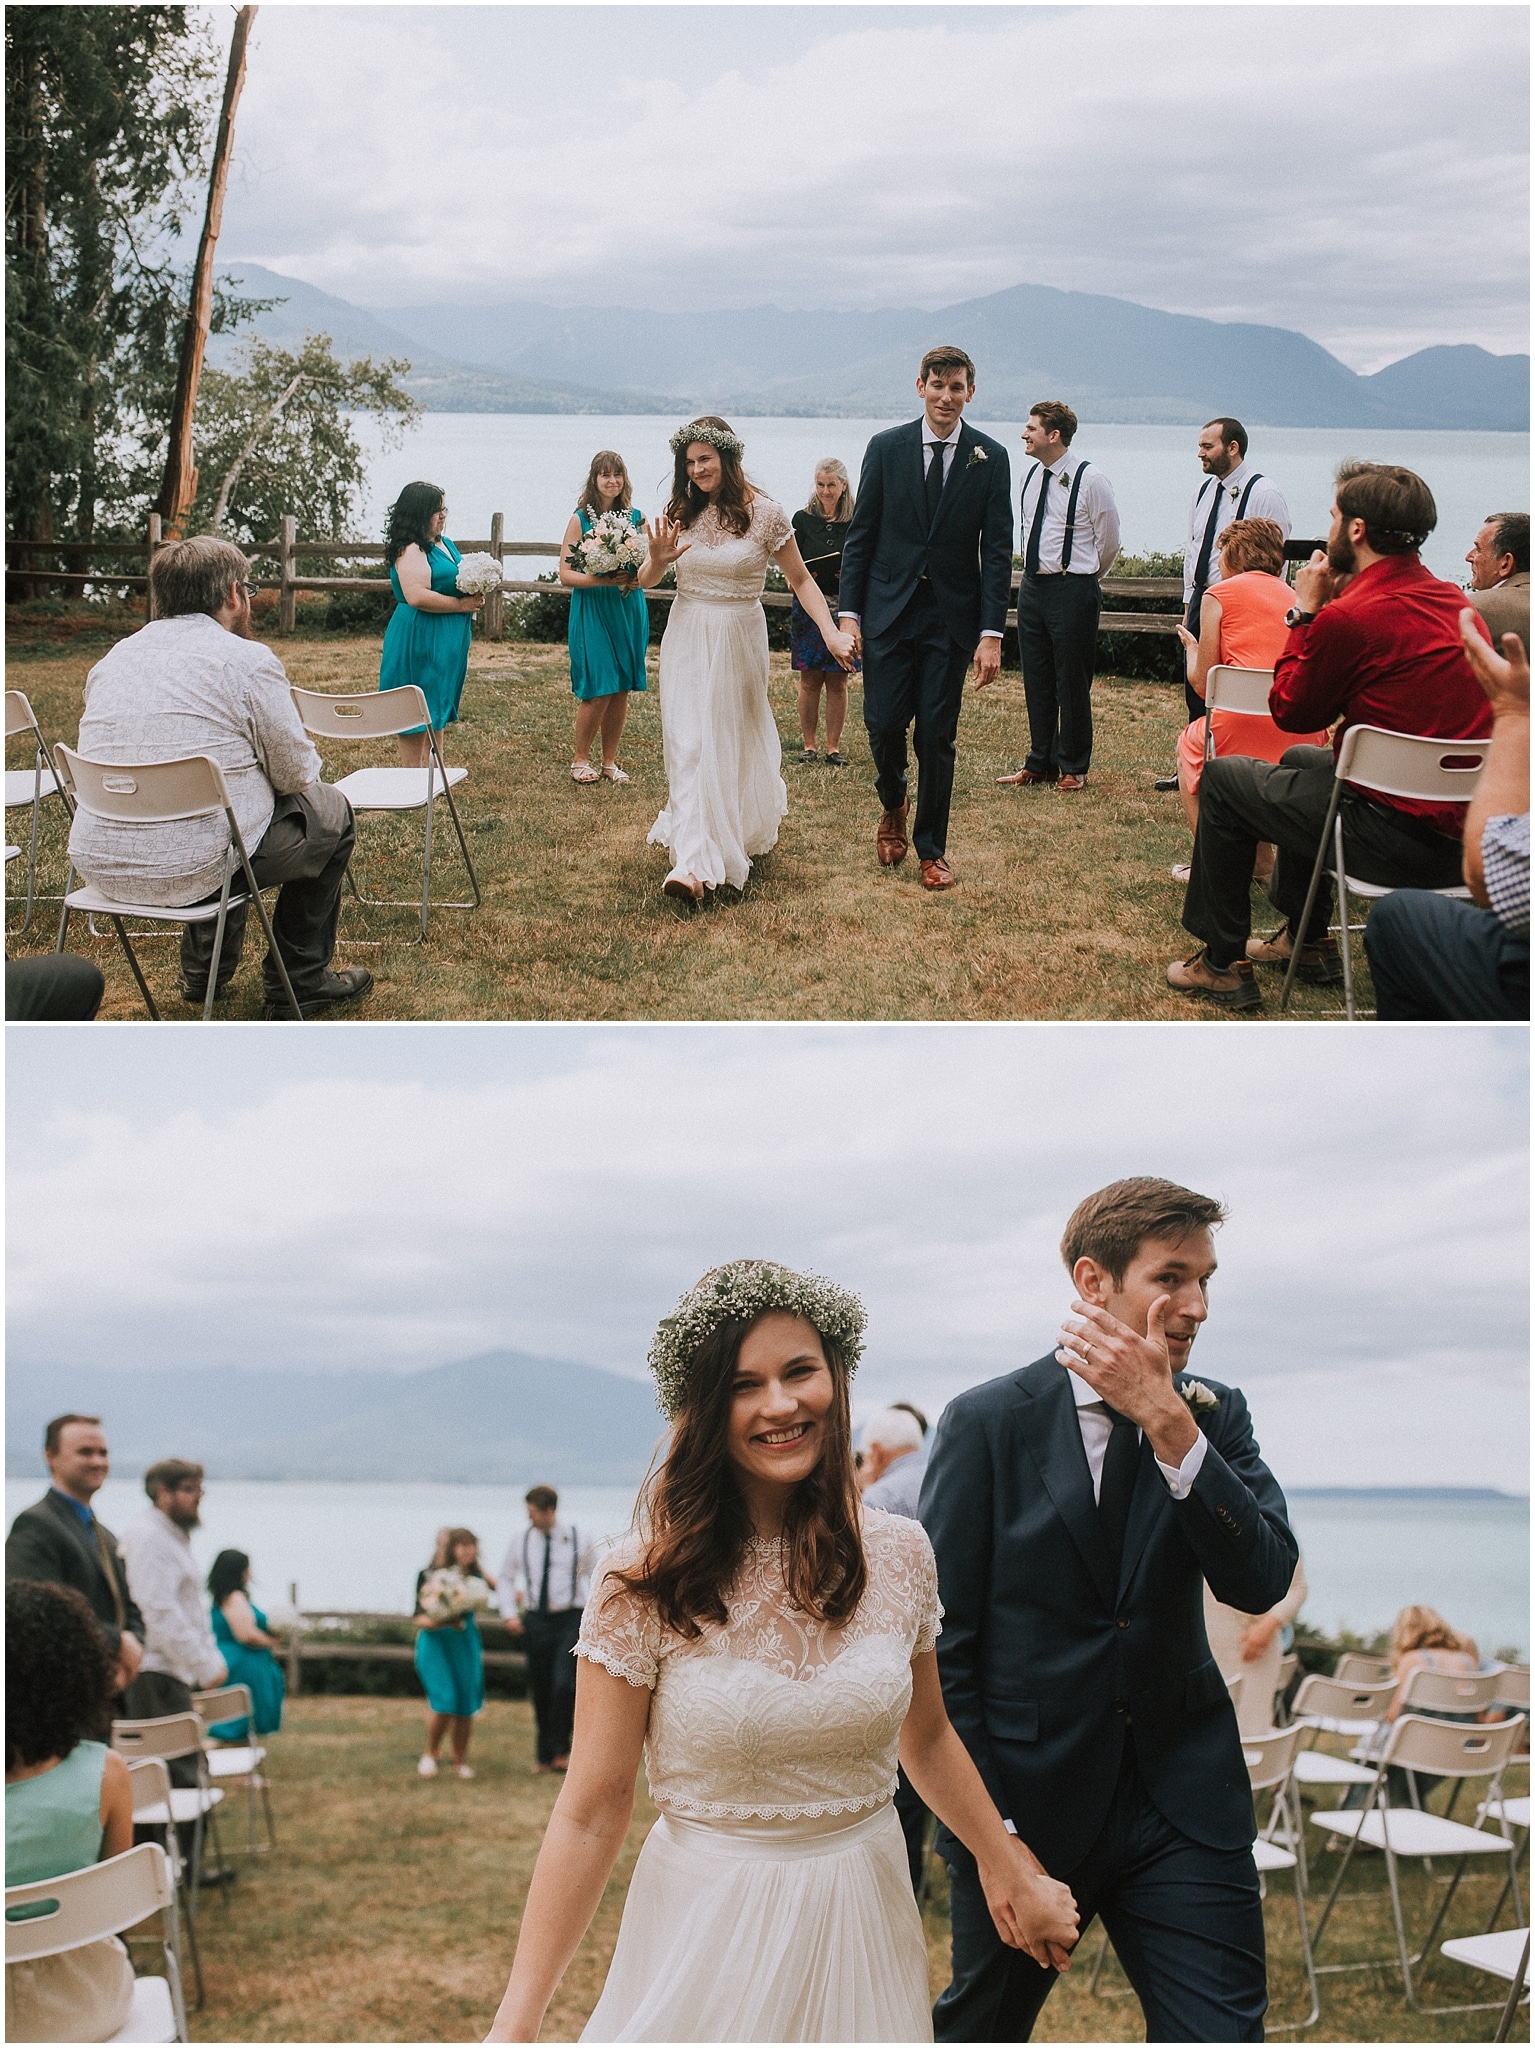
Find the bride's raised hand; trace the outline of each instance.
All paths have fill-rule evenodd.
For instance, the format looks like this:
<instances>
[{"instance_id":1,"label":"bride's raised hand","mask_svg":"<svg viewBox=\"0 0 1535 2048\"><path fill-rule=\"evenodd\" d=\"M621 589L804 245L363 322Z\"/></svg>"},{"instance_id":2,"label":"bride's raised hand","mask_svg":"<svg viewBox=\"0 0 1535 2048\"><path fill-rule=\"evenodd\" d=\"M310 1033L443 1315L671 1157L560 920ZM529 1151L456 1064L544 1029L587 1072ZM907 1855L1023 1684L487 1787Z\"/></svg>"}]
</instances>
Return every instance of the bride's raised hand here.
<instances>
[{"instance_id":1,"label":"bride's raised hand","mask_svg":"<svg viewBox=\"0 0 1535 2048\"><path fill-rule=\"evenodd\" d=\"M645 530L651 558L661 567L668 566L692 545L691 541L681 537L682 531L680 523L660 514L652 521L646 523Z\"/></svg>"},{"instance_id":2,"label":"bride's raised hand","mask_svg":"<svg viewBox=\"0 0 1535 2048\"><path fill-rule=\"evenodd\" d=\"M982 1884L993 1919L1004 1942L1029 1954L1040 1966L1063 1972L1070 1968L1070 1953L1079 1936L1079 1918L1074 1898L1068 1886L1049 1877L1020 1843L1009 1865L1001 1871L982 1871Z\"/></svg>"}]
</instances>

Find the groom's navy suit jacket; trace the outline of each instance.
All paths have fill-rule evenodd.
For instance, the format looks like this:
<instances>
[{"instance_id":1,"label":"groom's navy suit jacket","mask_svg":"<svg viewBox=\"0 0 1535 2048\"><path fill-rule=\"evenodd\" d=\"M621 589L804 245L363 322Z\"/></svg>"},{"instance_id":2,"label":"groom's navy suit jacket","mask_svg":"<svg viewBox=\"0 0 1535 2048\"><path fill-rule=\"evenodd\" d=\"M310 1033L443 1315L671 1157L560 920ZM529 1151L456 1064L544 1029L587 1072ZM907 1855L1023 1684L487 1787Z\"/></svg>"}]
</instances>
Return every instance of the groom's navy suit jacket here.
<instances>
[{"instance_id":1,"label":"groom's navy suit jacket","mask_svg":"<svg viewBox=\"0 0 1535 2048\"><path fill-rule=\"evenodd\" d=\"M866 448L855 508L841 554L838 609L860 614L865 641L894 624L926 575L949 635L956 645L972 651L983 631L1004 631L1010 596L1013 532L1009 458L1003 445L964 424L931 528L927 519L922 421L917 420L874 436Z\"/></svg>"},{"instance_id":2,"label":"groom's navy suit jacket","mask_svg":"<svg viewBox=\"0 0 1535 2048\"><path fill-rule=\"evenodd\" d=\"M1117 1586L1111 1583L1101 1553L1092 1483L1067 1371L1051 1356L960 1395L939 1422L919 1508L935 1548L944 1618L937 1651L946 1706L999 1809L1055 1876L1066 1877L1092 1846L1110 1810L1129 1726L1142 1782L1161 1815L1192 1840L1221 1851L1244 1847L1254 1838L1253 1806L1234 1711L1205 1636L1202 1600L1205 1580L1221 1603L1255 1614L1279 1602L1290 1586L1298 1555L1280 1488L1260 1458L1241 1392L1208 1382L1218 1405L1194 1413L1209 1445L1189 1497L1175 1501L1143 1436Z\"/></svg>"}]
</instances>

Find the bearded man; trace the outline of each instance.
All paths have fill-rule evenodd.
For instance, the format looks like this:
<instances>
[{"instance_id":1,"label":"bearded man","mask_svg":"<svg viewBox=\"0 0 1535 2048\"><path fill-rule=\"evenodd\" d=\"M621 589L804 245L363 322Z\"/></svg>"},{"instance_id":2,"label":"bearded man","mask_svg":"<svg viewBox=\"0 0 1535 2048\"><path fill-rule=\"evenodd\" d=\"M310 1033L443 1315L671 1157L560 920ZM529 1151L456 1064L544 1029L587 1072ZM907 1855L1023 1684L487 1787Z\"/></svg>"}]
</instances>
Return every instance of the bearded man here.
<instances>
[{"instance_id":1,"label":"bearded man","mask_svg":"<svg viewBox=\"0 0 1535 2048\"><path fill-rule=\"evenodd\" d=\"M331 972L342 886L356 833L346 796L320 780L321 759L300 722L281 662L251 631L251 564L237 547L209 535L160 548L150 562L151 621L110 650L87 676L78 752L92 761L128 766L206 755L220 765L258 885L281 885L273 920L276 941L304 1016L318 1015L366 993L373 981L366 968ZM71 827L70 858L79 875L118 900L173 908L218 899L230 837L227 819L219 814L152 823L106 819L80 808ZM183 927L180 988L189 1004L204 1005L214 937L211 919ZM219 969L219 993L234 976L242 949L247 907L242 901L229 909ZM263 976L267 1018L290 1016L276 961L267 960Z\"/></svg>"},{"instance_id":2,"label":"bearded man","mask_svg":"<svg viewBox=\"0 0 1535 2048\"><path fill-rule=\"evenodd\" d=\"M1328 936L1334 891L1324 871L1307 930L1296 936L1332 793L1335 755L1349 726L1361 724L1442 739L1483 738L1491 732L1491 710L1465 655L1459 625L1466 594L1424 568L1418 553L1438 519L1429 486L1404 467L1351 462L1339 469L1327 546L1298 572L1288 641L1276 665L1268 709L1282 730L1317 732L1338 722L1333 747L1295 746L1276 765L1238 755L1206 764L1182 923L1203 945L1166 972L1171 987L1240 1012L1263 1008L1253 966L1287 968L1293 944L1301 945L1296 978L1313 983L1336 983L1343 973L1338 948ZM1348 873L1383 886L1434 890L1460 884L1464 807L1346 789L1339 807ZM1266 839L1278 849L1267 892L1285 924L1267 939L1251 939L1250 892L1257 845Z\"/></svg>"}]
</instances>

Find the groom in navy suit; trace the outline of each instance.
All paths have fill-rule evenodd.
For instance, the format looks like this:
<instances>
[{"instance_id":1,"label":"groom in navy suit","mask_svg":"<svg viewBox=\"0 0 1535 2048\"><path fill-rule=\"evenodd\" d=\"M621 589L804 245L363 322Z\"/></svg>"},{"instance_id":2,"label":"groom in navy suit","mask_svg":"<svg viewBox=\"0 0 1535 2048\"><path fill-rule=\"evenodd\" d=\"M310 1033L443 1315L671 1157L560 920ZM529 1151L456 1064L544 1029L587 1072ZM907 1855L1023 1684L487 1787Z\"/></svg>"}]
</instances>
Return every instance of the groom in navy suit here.
<instances>
[{"instance_id":1,"label":"groom in navy suit","mask_svg":"<svg viewBox=\"0 0 1535 2048\"><path fill-rule=\"evenodd\" d=\"M978 690L997 676L1011 585L1013 529L1009 460L1004 446L963 423L963 408L974 395L975 367L964 350L949 346L929 350L922 360L917 387L924 418L877 435L869 442L840 564L839 623L853 633L864 660L864 713L882 810L876 843L880 864L894 868L907 853L907 731L913 725L920 784L913 832L924 887L937 892L957 886L945 853L964 677L973 660Z\"/></svg>"},{"instance_id":2,"label":"groom in navy suit","mask_svg":"<svg viewBox=\"0 0 1535 2048\"><path fill-rule=\"evenodd\" d=\"M1244 1613L1266 1612L1288 1592L1298 1555L1280 1488L1261 1460L1241 1393L1187 1375L1188 1352L1205 1317L1221 1204L1161 1179L1119 1181L1082 1202L1069 1220L1061 1249L1078 1293L1053 1354L959 1396L941 1417L922 1492L920 1513L934 1544L945 1616L937 1651L947 1709L1002 1814L1050 1874L1073 1888L1083 1929L1098 1914L1142 2004L1149 2041L1261 2041L1266 2000L1263 1920L1253 1853L1254 1812L1234 1710L1204 1634L1202 1588ZM952 1980L934 2008L938 2041L1027 2041L1055 1975L997 1937L970 1854L941 1829L951 1880Z\"/></svg>"}]
</instances>

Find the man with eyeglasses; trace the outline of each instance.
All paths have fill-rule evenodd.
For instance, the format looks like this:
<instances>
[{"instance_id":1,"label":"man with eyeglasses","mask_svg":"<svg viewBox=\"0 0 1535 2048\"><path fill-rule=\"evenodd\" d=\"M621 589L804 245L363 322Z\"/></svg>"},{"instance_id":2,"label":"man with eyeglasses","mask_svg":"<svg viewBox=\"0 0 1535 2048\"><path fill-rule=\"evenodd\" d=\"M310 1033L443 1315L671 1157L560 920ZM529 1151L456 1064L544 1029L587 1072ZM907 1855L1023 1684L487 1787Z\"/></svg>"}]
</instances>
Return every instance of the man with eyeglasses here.
<instances>
[{"instance_id":1,"label":"man with eyeglasses","mask_svg":"<svg viewBox=\"0 0 1535 2048\"><path fill-rule=\"evenodd\" d=\"M321 781L321 759L299 720L281 662L251 631L251 563L231 542L199 535L158 550L149 564L151 620L112 648L87 676L78 752L92 761L129 765L208 755L220 765L258 885L280 885L273 921L276 942L304 1017L319 1015L366 994L373 981L366 968L331 971L341 892L355 837L352 809L341 792ZM218 899L230 834L223 815L153 822L108 819L77 810L70 834L70 858L83 878L120 900L175 908ZM216 927L210 918L183 927L180 989L187 1003L204 1006ZM232 980L240 960L248 908L243 902L228 911L216 995ZM292 1016L275 959L263 969L264 1015L271 1020Z\"/></svg>"}]
</instances>

